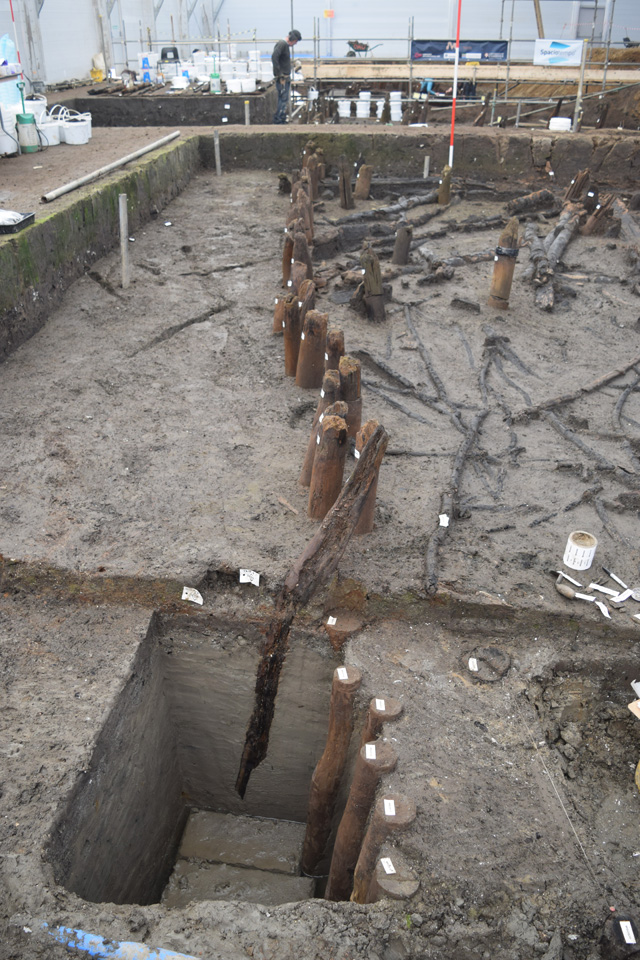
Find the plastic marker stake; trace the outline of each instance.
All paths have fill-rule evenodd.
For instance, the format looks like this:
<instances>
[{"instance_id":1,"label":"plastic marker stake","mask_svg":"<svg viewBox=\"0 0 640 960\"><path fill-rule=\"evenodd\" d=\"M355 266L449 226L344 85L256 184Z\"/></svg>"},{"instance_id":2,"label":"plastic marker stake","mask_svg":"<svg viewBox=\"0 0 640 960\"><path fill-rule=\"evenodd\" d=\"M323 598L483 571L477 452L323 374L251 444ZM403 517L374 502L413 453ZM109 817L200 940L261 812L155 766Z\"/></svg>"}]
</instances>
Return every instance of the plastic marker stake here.
<instances>
[{"instance_id":1,"label":"plastic marker stake","mask_svg":"<svg viewBox=\"0 0 640 960\"><path fill-rule=\"evenodd\" d=\"M575 594L575 598L577 598L585 600L591 602L595 602L596 598L594 596L590 596L580 593L576 592Z\"/></svg>"},{"instance_id":2,"label":"plastic marker stake","mask_svg":"<svg viewBox=\"0 0 640 960\"><path fill-rule=\"evenodd\" d=\"M384 811L386 816L395 816L396 814L394 801L392 799L388 799L384 798Z\"/></svg>"},{"instance_id":3,"label":"plastic marker stake","mask_svg":"<svg viewBox=\"0 0 640 960\"><path fill-rule=\"evenodd\" d=\"M367 743L365 746L365 755L366 759L376 759L376 749L375 744L371 743Z\"/></svg>"},{"instance_id":4,"label":"plastic marker stake","mask_svg":"<svg viewBox=\"0 0 640 960\"><path fill-rule=\"evenodd\" d=\"M346 668L342 667L337 669L338 678L343 681L348 680L348 672Z\"/></svg>"},{"instance_id":5,"label":"plastic marker stake","mask_svg":"<svg viewBox=\"0 0 640 960\"><path fill-rule=\"evenodd\" d=\"M375 709L381 712L385 712L386 707L384 699L376 699L375 702Z\"/></svg>"},{"instance_id":6,"label":"plastic marker stake","mask_svg":"<svg viewBox=\"0 0 640 960\"><path fill-rule=\"evenodd\" d=\"M449 523L449 516L445 514L440 514L439 517L439 526L444 527L448 527Z\"/></svg>"},{"instance_id":7,"label":"plastic marker stake","mask_svg":"<svg viewBox=\"0 0 640 960\"><path fill-rule=\"evenodd\" d=\"M260 574L254 571L247 569L240 569L239 574L239 583L250 583L256 586L259 586Z\"/></svg>"},{"instance_id":8,"label":"plastic marker stake","mask_svg":"<svg viewBox=\"0 0 640 960\"><path fill-rule=\"evenodd\" d=\"M610 613L605 603L601 601L596 600L595 603L602 613L607 619L611 619Z\"/></svg>"},{"instance_id":9,"label":"plastic marker stake","mask_svg":"<svg viewBox=\"0 0 640 960\"><path fill-rule=\"evenodd\" d=\"M636 944L636 939L634 935L632 926L630 921L618 921L620 925L621 932L626 944Z\"/></svg>"},{"instance_id":10,"label":"plastic marker stake","mask_svg":"<svg viewBox=\"0 0 640 960\"><path fill-rule=\"evenodd\" d=\"M184 585L182 595L182 600L188 600L199 605L203 605L203 599L200 593L197 589L185 586Z\"/></svg>"},{"instance_id":11,"label":"plastic marker stake","mask_svg":"<svg viewBox=\"0 0 640 960\"><path fill-rule=\"evenodd\" d=\"M469 670L474 672L478 672L478 663L476 658L469 658L468 664Z\"/></svg>"},{"instance_id":12,"label":"plastic marker stake","mask_svg":"<svg viewBox=\"0 0 640 960\"><path fill-rule=\"evenodd\" d=\"M327 620L327 625L332 626L336 624L337 620L337 618L332 616L329 616Z\"/></svg>"},{"instance_id":13,"label":"plastic marker stake","mask_svg":"<svg viewBox=\"0 0 640 960\"><path fill-rule=\"evenodd\" d=\"M381 858L380 862L386 874L391 875L397 873L390 858Z\"/></svg>"}]
</instances>

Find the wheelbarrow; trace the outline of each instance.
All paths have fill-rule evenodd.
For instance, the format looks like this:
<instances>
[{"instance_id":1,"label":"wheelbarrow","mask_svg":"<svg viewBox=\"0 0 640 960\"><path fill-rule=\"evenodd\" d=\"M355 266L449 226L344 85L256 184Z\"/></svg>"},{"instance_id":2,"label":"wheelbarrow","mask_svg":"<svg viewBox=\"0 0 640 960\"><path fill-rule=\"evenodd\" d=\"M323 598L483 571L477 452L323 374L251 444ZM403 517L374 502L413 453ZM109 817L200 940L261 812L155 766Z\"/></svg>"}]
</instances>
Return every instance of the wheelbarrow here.
<instances>
[{"instance_id":1,"label":"wheelbarrow","mask_svg":"<svg viewBox=\"0 0 640 960\"><path fill-rule=\"evenodd\" d=\"M371 46L368 44L357 40L355 41L347 41L347 42L350 49L346 57L365 56L373 50L382 45L381 43Z\"/></svg>"}]
</instances>

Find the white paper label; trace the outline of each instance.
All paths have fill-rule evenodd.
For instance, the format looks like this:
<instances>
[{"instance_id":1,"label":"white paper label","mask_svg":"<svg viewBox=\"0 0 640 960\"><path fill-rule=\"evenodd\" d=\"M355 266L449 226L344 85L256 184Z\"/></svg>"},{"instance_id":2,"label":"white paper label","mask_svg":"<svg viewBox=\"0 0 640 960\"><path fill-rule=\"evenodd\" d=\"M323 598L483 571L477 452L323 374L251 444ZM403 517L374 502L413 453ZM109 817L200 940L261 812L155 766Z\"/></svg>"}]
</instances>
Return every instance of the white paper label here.
<instances>
[{"instance_id":1,"label":"white paper label","mask_svg":"<svg viewBox=\"0 0 640 960\"><path fill-rule=\"evenodd\" d=\"M230 109L230 104L225 104L224 107L224 109Z\"/></svg>"},{"instance_id":2,"label":"white paper label","mask_svg":"<svg viewBox=\"0 0 640 960\"><path fill-rule=\"evenodd\" d=\"M634 935L632 926L630 921L619 921L621 931L625 941L625 943L632 944L636 944L636 939Z\"/></svg>"},{"instance_id":3,"label":"white paper label","mask_svg":"<svg viewBox=\"0 0 640 960\"><path fill-rule=\"evenodd\" d=\"M199 605L203 605L203 599L201 595L197 589L184 586L182 594L182 600L188 600Z\"/></svg>"},{"instance_id":4,"label":"white paper label","mask_svg":"<svg viewBox=\"0 0 640 960\"><path fill-rule=\"evenodd\" d=\"M356 448L354 451L354 457L356 460L360 459L360 450L359 452Z\"/></svg>"},{"instance_id":5,"label":"white paper label","mask_svg":"<svg viewBox=\"0 0 640 960\"><path fill-rule=\"evenodd\" d=\"M611 619L609 611L606 605L601 601L596 600L595 603L597 607L598 607L605 618Z\"/></svg>"},{"instance_id":6,"label":"white paper label","mask_svg":"<svg viewBox=\"0 0 640 960\"><path fill-rule=\"evenodd\" d=\"M393 800L385 798L384 801L384 811L386 816L395 816L396 814L395 808L395 804Z\"/></svg>"},{"instance_id":7,"label":"white paper label","mask_svg":"<svg viewBox=\"0 0 640 960\"><path fill-rule=\"evenodd\" d=\"M282 323L282 327L285 328L286 328L286 323L283 319Z\"/></svg>"},{"instance_id":8,"label":"white paper label","mask_svg":"<svg viewBox=\"0 0 640 960\"><path fill-rule=\"evenodd\" d=\"M303 303L302 301L298 301L298 307L302 309Z\"/></svg>"},{"instance_id":9,"label":"white paper label","mask_svg":"<svg viewBox=\"0 0 640 960\"><path fill-rule=\"evenodd\" d=\"M305 334L303 331L301 334L301 340L305 340Z\"/></svg>"},{"instance_id":10,"label":"white paper label","mask_svg":"<svg viewBox=\"0 0 640 960\"><path fill-rule=\"evenodd\" d=\"M320 435L318 434L316 438L316 442L318 446L320 443Z\"/></svg>"},{"instance_id":11,"label":"white paper label","mask_svg":"<svg viewBox=\"0 0 640 960\"><path fill-rule=\"evenodd\" d=\"M636 695L636 697L640 698L640 681L635 680L631 682L631 686L633 690Z\"/></svg>"},{"instance_id":12,"label":"white paper label","mask_svg":"<svg viewBox=\"0 0 640 960\"><path fill-rule=\"evenodd\" d=\"M440 514L439 517L439 525L442 527L448 527L449 523L449 516L445 514Z\"/></svg>"},{"instance_id":13,"label":"white paper label","mask_svg":"<svg viewBox=\"0 0 640 960\"><path fill-rule=\"evenodd\" d=\"M363 276L365 273L365 269L362 269L361 272Z\"/></svg>"},{"instance_id":14,"label":"white paper label","mask_svg":"<svg viewBox=\"0 0 640 960\"><path fill-rule=\"evenodd\" d=\"M343 681L348 680L348 672L346 668L342 667L337 669L337 674L339 679Z\"/></svg>"},{"instance_id":15,"label":"white paper label","mask_svg":"<svg viewBox=\"0 0 640 960\"><path fill-rule=\"evenodd\" d=\"M329 616L327 620L327 625L328 625L332 626L336 624L337 620L337 618L332 616Z\"/></svg>"},{"instance_id":16,"label":"white paper label","mask_svg":"<svg viewBox=\"0 0 640 960\"><path fill-rule=\"evenodd\" d=\"M254 571L247 569L240 569L239 574L239 583L250 583L256 586L259 586L260 574Z\"/></svg>"},{"instance_id":17,"label":"white paper label","mask_svg":"<svg viewBox=\"0 0 640 960\"><path fill-rule=\"evenodd\" d=\"M287 286L290 287L292 286L292 282L290 279L287 283Z\"/></svg>"},{"instance_id":18,"label":"white paper label","mask_svg":"<svg viewBox=\"0 0 640 960\"><path fill-rule=\"evenodd\" d=\"M322 413L319 418L319 423L322 423L324 419L325 415L326 414Z\"/></svg>"},{"instance_id":19,"label":"white paper label","mask_svg":"<svg viewBox=\"0 0 640 960\"><path fill-rule=\"evenodd\" d=\"M391 875L397 873L390 858L381 858L380 862L386 874Z\"/></svg>"},{"instance_id":20,"label":"white paper label","mask_svg":"<svg viewBox=\"0 0 640 960\"><path fill-rule=\"evenodd\" d=\"M384 699L375 699L375 709L381 712L384 712L386 708Z\"/></svg>"},{"instance_id":21,"label":"white paper label","mask_svg":"<svg viewBox=\"0 0 640 960\"><path fill-rule=\"evenodd\" d=\"M324 358L326 362L327 361L329 360L329 356L328 353L325 352Z\"/></svg>"},{"instance_id":22,"label":"white paper label","mask_svg":"<svg viewBox=\"0 0 640 960\"><path fill-rule=\"evenodd\" d=\"M295 260L294 262L294 258L291 258L291 264L294 264Z\"/></svg>"},{"instance_id":23,"label":"white paper label","mask_svg":"<svg viewBox=\"0 0 640 960\"><path fill-rule=\"evenodd\" d=\"M478 663L476 658L469 658L468 667L469 665L469 670L470 670L474 672L478 672Z\"/></svg>"},{"instance_id":24,"label":"white paper label","mask_svg":"<svg viewBox=\"0 0 640 960\"><path fill-rule=\"evenodd\" d=\"M376 749L375 744L371 743L367 743L365 746L365 755L366 759L376 759Z\"/></svg>"},{"instance_id":25,"label":"white paper label","mask_svg":"<svg viewBox=\"0 0 640 960\"><path fill-rule=\"evenodd\" d=\"M280 299L276 297L275 300L275 304L278 304L279 300Z\"/></svg>"},{"instance_id":26,"label":"white paper label","mask_svg":"<svg viewBox=\"0 0 640 960\"><path fill-rule=\"evenodd\" d=\"M223 123L227 123L228 122L228 118L226 116L221 118Z\"/></svg>"},{"instance_id":27,"label":"white paper label","mask_svg":"<svg viewBox=\"0 0 640 960\"><path fill-rule=\"evenodd\" d=\"M321 389L320 393L320 397L324 399L325 393L324 389Z\"/></svg>"}]
</instances>

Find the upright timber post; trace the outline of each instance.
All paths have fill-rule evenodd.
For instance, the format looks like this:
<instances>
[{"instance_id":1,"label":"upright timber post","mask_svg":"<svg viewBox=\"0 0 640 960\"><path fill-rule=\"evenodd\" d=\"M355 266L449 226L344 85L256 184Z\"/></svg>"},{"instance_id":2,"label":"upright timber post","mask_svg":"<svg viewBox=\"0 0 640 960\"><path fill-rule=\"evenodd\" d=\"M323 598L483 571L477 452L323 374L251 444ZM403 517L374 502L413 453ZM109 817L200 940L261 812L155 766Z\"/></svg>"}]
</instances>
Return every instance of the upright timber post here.
<instances>
[{"instance_id":1,"label":"upright timber post","mask_svg":"<svg viewBox=\"0 0 640 960\"><path fill-rule=\"evenodd\" d=\"M298 300L298 293L289 293L285 299L284 306L283 332L284 336L284 356L285 376L295 377L296 373L300 342L300 326Z\"/></svg>"},{"instance_id":2,"label":"upright timber post","mask_svg":"<svg viewBox=\"0 0 640 960\"><path fill-rule=\"evenodd\" d=\"M361 672L352 666L338 668L334 672L330 707L329 728L325 749L313 773L310 792L306 832L301 863L302 873L313 876L324 855L330 832L334 806L347 758L348 749L353 727L353 707L355 696L362 679Z\"/></svg>"},{"instance_id":3,"label":"upright timber post","mask_svg":"<svg viewBox=\"0 0 640 960\"><path fill-rule=\"evenodd\" d=\"M511 217L501 234L494 258L494 270L488 302L490 306L500 309L508 309L509 299L516 259L518 255L518 231L519 223L517 217Z\"/></svg>"},{"instance_id":4,"label":"upright timber post","mask_svg":"<svg viewBox=\"0 0 640 960\"><path fill-rule=\"evenodd\" d=\"M345 354L344 333L341 329L333 328L327 331L327 336L325 356L325 370L338 370L340 358Z\"/></svg>"},{"instance_id":5,"label":"upright timber post","mask_svg":"<svg viewBox=\"0 0 640 960\"><path fill-rule=\"evenodd\" d=\"M378 480L378 471L376 473L370 487L359 519L353 534L360 535L369 533L373 530ZM379 425L378 421L373 419L366 422L358 432L356 438L355 455L358 460L361 452Z\"/></svg>"},{"instance_id":6,"label":"upright timber post","mask_svg":"<svg viewBox=\"0 0 640 960\"><path fill-rule=\"evenodd\" d=\"M438 191L438 196L437 201L439 205L448 205L450 201L452 168L447 163L443 169Z\"/></svg>"},{"instance_id":7,"label":"upright timber post","mask_svg":"<svg viewBox=\"0 0 640 960\"><path fill-rule=\"evenodd\" d=\"M382 775L395 769L397 761L396 754L389 744L381 742L363 744L357 758L351 787L343 815L339 825L334 846L325 898L334 901L348 900L353 888L353 873L361 848L370 811L374 802L376 789Z\"/></svg>"},{"instance_id":8,"label":"upright timber post","mask_svg":"<svg viewBox=\"0 0 640 960\"><path fill-rule=\"evenodd\" d=\"M369 902L369 890L373 879L380 847L390 832L406 828L416 819L416 807L413 801L401 794L389 794L377 800L354 872L353 891L350 898L353 902L364 904Z\"/></svg>"},{"instance_id":9,"label":"upright timber post","mask_svg":"<svg viewBox=\"0 0 640 960\"><path fill-rule=\"evenodd\" d=\"M354 199L363 200L369 199L373 169L373 165L363 164L358 171L355 188L353 193Z\"/></svg>"},{"instance_id":10,"label":"upright timber post","mask_svg":"<svg viewBox=\"0 0 640 960\"><path fill-rule=\"evenodd\" d=\"M338 416L325 416L322 422L320 431L316 439L317 447L314 459L310 485L308 507L308 516L312 519L323 520L339 496L342 486L348 439L347 425L344 419Z\"/></svg>"},{"instance_id":11,"label":"upright timber post","mask_svg":"<svg viewBox=\"0 0 640 960\"><path fill-rule=\"evenodd\" d=\"M376 739L382 731L383 726L385 722L391 722L396 720L403 714L403 706L400 701L393 698L373 698L370 702L367 718L363 731L362 740L362 745Z\"/></svg>"},{"instance_id":12,"label":"upright timber post","mask_svg":"<svg viewBox=\"0 0 640 960\"><path fill-rule=\"evenodd\" d=\"M340 207L344 209L353 209L355 205L353 198L351 184L351 167L345 156L341 156L338 163L339 177L339 185Z\"/></svg>"},{"instance_id":13,"label":"upright timber post","mask_svg":"<svg viewBox=\"0 0 640 960\"><path fill-rule=\"evenodd\" d=\"M348 403L349 412L347 418L348 437L355 439L361 425L362 410L360 361L353 357L346 355L340 359L339 364L341 399Z\"/></svg>"},{"instance_id":14,"label":"upright timber post","mask_svg":"<svg viewBox=\"0 0 640 960\"><path fill-rule=\"evenodd\" d=\"M304 486L309 486L310 482L317 444L318 428L320 418L326 409L340 398L340 380L338 371L331 370L325 372L316 411L313 422L307 450L299 479L299 483Z\"/></svg>"},{"instance_id":15,"label":"upright timber post","mask_svg":"<svg viewBox=\"0 0 640 960\"><path fill-rule=\"evenodd\" d=\"M321 387L324 371L324 360L326 341L326 333L328 314L315 310L309 310L305 316L304 325L301 335L301 341L296 374L296 385L302 388L317 388Z\"/></svg>"}]
</instances>

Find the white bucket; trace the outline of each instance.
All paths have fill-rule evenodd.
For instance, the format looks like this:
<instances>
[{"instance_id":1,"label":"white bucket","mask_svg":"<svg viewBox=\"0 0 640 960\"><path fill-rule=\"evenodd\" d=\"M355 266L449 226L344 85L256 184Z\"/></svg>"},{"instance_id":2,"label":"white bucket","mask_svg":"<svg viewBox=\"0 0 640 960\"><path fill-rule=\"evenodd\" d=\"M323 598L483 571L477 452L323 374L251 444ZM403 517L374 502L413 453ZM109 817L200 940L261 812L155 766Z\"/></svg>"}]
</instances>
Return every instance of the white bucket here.
<instances>
[{"instance_id":1,"label":"white bucket","mask_svg":"<svg viewBox=\"0 0 640 960\"><path fill-rule=\"evenodd\" d=\"M25 99L25 107L24 112L33 114L38 125L46 111L47 105L47 98L43 96L37 96L33 99Z\"/></svg>"},{"instance_id":2,"label":"white bucket","mask_svg":"<svg viewBox=\"0 0 640 960\"><path fill-rule=\"evenodd\" d=\"M393 91L389 93L390 102L392 103L395 101L401 101L402 97L402 92L400 91Z\"/></svg>"},{"instance_id":3,"label":"white bucket","mask_svg":"<svg viewBox=\"0 0 640 960\"><path fill-rule=\"evenodd\" d=\"M338 100L338 111L339 117L345 119L350 117L351 113L351 101L344 99L342 100Z\"/></svg>"},{"instance_id":4,"label":"white bucket","mask_svg":"<svg viewBox=\"0 0 640 960\"><path fill-rule=\"evenodd\" d=\"M402 110L401 105L397 105L392 103L391 106L391 122L400 122L402 119Z\"/></svg>"},{"instance_id":5,"label":"white bucket","mask_svg":"<svg viewBox=\"0 0 640 960\"><path fill-rule=\"evenodd\" d=\"M18 150L17 139L17 134L15 129L16 123L16 112L4 106L0 106L0 114L2 118L2 124L8 133L6 135L0 125L0 155L16 154Z\"/></svg>"},{"instance_id":6,"label":"white bucket","mask_svg":"<svg viewBox=\"0 0 640 960\"><path fill-rule=\"evenodd\" d=\"M385 99L380 99L376 101L377 117L381 118L385 103Z\"/></svg>"},{"instance_id":7,"label":"white bucket","mask_svg":"<svg viewBox=\"0 0 640 960\"><path fill-rule=\"evenodd\" d=\"M38 125L38 129L42 136L42 146L54 146L60 144L60 124L58 120L45 116Z\"/></svg>"},{"instance_id":8,"label":"white bucket","mask_svg":"<svg viewBox=\"0 0 640 960\"><path fill-rule=\"evenodd\" d=\"M242 92L242 79L232 78L227 80L227 93L237 94Z\"/></svg>"},{"instance_id":9,"label":"white bucket","mask_svg":"<svg viewBox=\"0 0 640 960\"><path fill-rule=\"evenodd\" d=\"M367 102L371 100L371 92L369 91L360 91L359 96L359 100L362 101L367 101Z\"/></svg>"},{"instance_id":10,"label":"white bucket","mask_svg":"<svg viewBox=\"0 0 640 960\"><path fill-rule=\"evenodd\" d=\"M368 100L366 101L358 101L356 104L356 117L362 119L369 118L370 114L370 104Z\"/></svg>"},{"instance_id":11,"label":"white bucket","mask_svg":"<svg viewBox=\"0 0 640 960\"><path fill-rule=\"evenodd\" d=\"M242 93L250 93L255 92L256 88L256 82L255 77L248 77L240 79Z\"/></svg>"},{"instance_id":12,"label":"white bucket","mask_svg":"<svg viewBox=\"0 0 640 960\"><path fill-rule=\"evenodd\" d=\"M274 79L273 68L271 61L266 61L261 63L260 68L260 72L261 78L263 82L269 82Z\"/></svg>"},{"instance_id":13,"label":"white bucket","mask_svg":"<svg viewBox=\"0 0 640 960\"><path fill-rule=\"evenodd\" d=\"M597 545L597 539L590 533L583 531L574 531L569 535L563 559L564 564L574 570L586 570L591 566L595 553Z\"/></svg>"},{"instance_id":14,"label":"white bucket","mask_svg":"<svg viewBox=\"0 0 640 960\"><path fill-rule=\"evenodd\" d=\"M570 118L558 117L554 117L549 120L549 130L556 131L567 132L571 131L572 122Z\"/></svg>"},{"instance_id":15,"label":"white bucket","mask_svg":"<svg viewBox=\"0 0 640 960\"><path fill-rule=\"evenodd\" d=\"M90 130L89 122L85 115L67 118L63 123L65 143L75 145L83 145L89 142Z\"/></svg>"}]
</instances>

